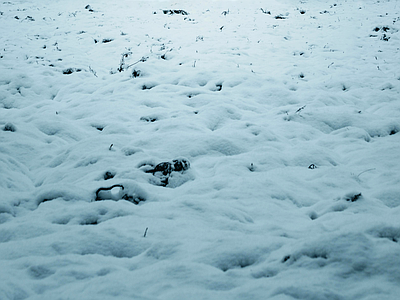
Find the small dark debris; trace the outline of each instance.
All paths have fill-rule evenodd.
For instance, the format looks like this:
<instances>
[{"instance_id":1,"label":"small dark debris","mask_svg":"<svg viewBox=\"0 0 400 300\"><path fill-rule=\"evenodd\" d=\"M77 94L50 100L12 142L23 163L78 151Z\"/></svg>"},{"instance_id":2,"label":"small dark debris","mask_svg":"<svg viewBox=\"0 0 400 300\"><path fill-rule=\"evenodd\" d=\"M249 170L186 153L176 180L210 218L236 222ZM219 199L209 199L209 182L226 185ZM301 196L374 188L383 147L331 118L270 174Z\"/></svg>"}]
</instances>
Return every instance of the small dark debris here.
<instances>
[{"instance_id":1,"label":"small dark debris","mask_svg":"<svg viewBox=\"0 0 400 300\"><path fill-rule=\"evenodd\" d=\"M275 19L288 19L286 17L281 15L277 15L276 17L275 15Z\"/></svg>"},{"instance_id":2,"label":"small dark debris","mask_svg":"<svg viewBox=\"0 0 400 300\"><path fill-rule=\"evenodd\" d=\"M303 106L297 109L295 113L299 113L306 108L306 105Z\"/></svg>"},{"instance_id":3,"label":"small dark debris","mask_svg":"<svg viewBox=\"0 0 400 300\"><path fill-rule=\"evenodd\" d=\"M351 202L355 202L361 198L362 196L362 194L360 193L356 194L349 194L345 196L345 200Z\"/></svg>"},{"instance_id":4,"label":"small dark debris","mask_svg":"<svg viewBox=\"0 0 400 300\"><path fill-rule=\"evenodd\" d=\"M389 134L389 135L393 135L399 132L398 131L397 129L392 129Z\"/></svg>"},{"instance_id":5,"label":"small dark debris","mask_svg":"<svg viewBox=\"0 0 400 300\"><path fill-rule=\"evenodd\" d=\"M389 41L390 37L389 38L386 34L383 34L382 38L381 36L381 40L385 41Z\"/></svg>"},{"instance_id":6,"label":"small dark debris","mask_svg":"<svg viewBox=\"0 0 400 300\"><path fill-rule=\"evenodd\" d=\"M16 127L12 124L10 123L8 123L4 126L3 131L15 132L16 131Z\"/></svg>"},{"instance_id":7,"label":"small dark debris","mask_svg":"<svg viewBox=\"0 0 400 300\"><path fill-rule=\"evenodd\" d=\"M158 120L156 117L141 117L140 120L143 121L147 122L151 123L149 122L154 122Z\"/></svg>"},{"instance_id":8,"label":"small dark debris","mask_svg":"<svg viewBox=\"0 0 400 300\"><path fill-rule=\"evenodd\" d=\"M18 20L21 19L17 16L13 17Z\"/></svg>"},{"instance_id":9,"label":"small dark debris","mask_svg":"<svg viewBox=\"0 0 400 300\"><path fill-rule=\"evenodd\" d=\"M75 72L79 72L83 71L80 69L73 68L70 68L63 70L63 74L68 75L69 75Z\"/></svg>"},{"instance_id":10,"label":"small dark debris","mask_svg":"<svg viewBox=\"0 0 400 300\"><path fill-rule=\"evenodd\" d=\"M33 17L29 16L28 16L24 19L30 21L35 21L35 19Z\"/></svg>"},{"instance_id":11,"label":"small dark debris","mask_svg":"<svg viewBox=\"0 0 400 300\"><path fill-rule=\"evenodd\" d=\"M315 169L318 167L314 164L310 164L312 165L309 165L308 169Z\"/></svg>"},{"instance_id":12,"label":"small dark debris","mask_svg":"<svg viewBox=\"0 0 400 300\"><path fill-rule=\"evenodd\" d=\"M104 180L108 180L113 178L115 177L115 173L108 171L104 174Z\"/></svg>"},{"instance_id":13,"label":"small dark debris","mask_svg":"<svg viewBox=\"0 0 400 300\"><path fill-rule=\"evenodd\" d=\"M220 14L225 16L229 14L229 9L228 11L224 11Z\"/></svg>"},{"instance_id":14,"label":"small dark debris","mask_svg":"<svg viewBox=\"0 0 400 300\"><path fill-rule=\"evenodd\" d=\"M262 8L259 9L265 14L271 15L271 12L269 11L267 11Z\"/></svg>"},{"instance_id":15,"label":"small dark debris","mask_svg":"<svg viewBox=\"0 0 400 300\"><path fill-rule=\"evenodd\" d=\"M90 5L86 5L85 8L86 9L90 12L94 12L94 11L91 7Z\"/></svg>"},{"instance_id":16,"label":"small dark debris","mask_svg":"<svg viewBox=\"0 0 400 300\"><path fill-rule=\"evenodd\" d=\"M216 84L216 85L217 90L215 91L221 91L222 89L222 84Z\"/></svg>"},{"instance_id":17,"label":"small dark debris","mask_svg":"<svg viewBox=\"0 0 400 300\"><path fill-rule=\"evenodd\" d=\"M305 76L303 73L300 73L299 76L299 78L303 79Z\"/></svg>"},{"instance_id":18,"label":"small dark debris","mask_svg":"<svg viewBox=\"0 0 400 300\"><path fill-rule=\"evenodd\" d=\"M98 126L94 127L99 131L103 131L104 129L104 127Z\"/></svg>"},{"instance_id":19,"label":"small dark debris","mask_svg":"<svg viewBox=\"0 0 400 300\"><path fill-rule=\"evenodd\" d=\"M141 71L139 70L134 69L132 72L132 77L135 78L142 76L141 75Z\"/></svg>"},{"instance_id":20,"label":"small dark debris","mask_svg":"<svg viewBox=\"0 0 400 300\"><path fill-rule=\"evenodd\" d=\"M291 257L291 255L287 255L282 259L282 263L284 263L290 259Z\"/></svg>"},{"instance_id":21,"label":"small dark debris","mask_svg":"<svg viewBox=\"0 0 400 300\"><path fill-rule=\"evenodd\" d=\"M382 31L386 32L390 30L390 28L386 26L384 26L383 28L382 26Z\"/></svg>"},{"instance_id":22,"label":"small dark debris","mask_svg":"<svg viewBox=\"0 0 400 300\"><path fill-rule=\"evenodd\" d=\"M379 27L375 27L373 30L373 31L378 32L382 29Z\"/></svg>"},{"instance_id":23,"label":"small dark debris","mask_svg":"<svg viewBox=\"0 0 400 300\"><path fill-rule=\"evenodd\" d=\"M300 14L305 14L307 12L304 10L300 10Z\"/></svg>"},{"instance_id":24,"label":"small dark debris","mask_svg":"<svg viewBox=\"0 0 400 300\"><path fill-rule=\"evenodd\" d=\"M188 15L188 13L186 11L182 10L163 10L164 15L165 14L172 15L176 14L181 15Z\"/></svg>"},{"instance_id":25,"label":"small dark debris","mask_svg":"<svg viewBox=\"0 0 400 300\"><path fill-rule=\"evenodd\" d=\"M95 44L97 44L99 41L96 39L94 39Z\"/></svg>"},{"instance_id":26,"label":"small dark debris","mask_svg":"<svg viewBox=\"0 0 400 300\"><path fill-rule=\"evenodd\" d=\"M103 45L104 43L108 43L113 41L113 39L107 38L106 38L102 40Z\"/></svg>"}]
</instances>

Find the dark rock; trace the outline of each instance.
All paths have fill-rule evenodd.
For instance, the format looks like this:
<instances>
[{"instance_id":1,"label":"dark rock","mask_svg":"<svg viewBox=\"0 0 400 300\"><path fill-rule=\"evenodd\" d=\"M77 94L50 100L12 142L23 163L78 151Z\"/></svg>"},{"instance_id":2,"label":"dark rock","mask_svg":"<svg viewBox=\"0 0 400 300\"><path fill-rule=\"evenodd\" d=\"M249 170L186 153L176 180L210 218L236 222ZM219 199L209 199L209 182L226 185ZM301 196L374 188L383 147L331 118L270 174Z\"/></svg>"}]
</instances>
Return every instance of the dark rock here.
<instances>
[{"instance_id":1,"label":"dark rock","mask_svg":"<svg viewBox=\"0 0 400 300\"><path fill-rule=\"evenodd\" d=\"M145 170L146 173L150 173L152 174L159 179L159 181L158 185L166 187L169 183L169 180L173 173L181 173L181 174L188 170L190 167L190 162L185 159L176 159L171 162L163 162L158 164L154 167L152 167L149 169Z\"/></svg>"},{"instance_id":2,"label":"dark rock","mask_svg":"<svg viewBox=\"0 0 400 300\"><path fill-rule=\"evenodd\" d=\"M181 159L183 160L173 160L173 171L178 172L182 172L188 170L190 168L190 164L187 160Z\"/></svg>"},{"instance_id":3,"label":"dark rock","mask_svg":"<svg viewBox=\"0 0 400 300\"><path fill-rule=\"evenodd\" d=\"M8 123L4 126L3 131L7 131L14 132L16 131L16 127L12 124L10 123Z\"/></svg>"},{"instance_id":4,"label":"dark rock","mask_svg":"<svg viewBox=\"0 0 400 300\"><path fill-rule=\"evenodd\" d=\"M115 177L115 173L108 171L104 174L104 180L108 180L113 178Z\"/></svg>"}]
</instances>

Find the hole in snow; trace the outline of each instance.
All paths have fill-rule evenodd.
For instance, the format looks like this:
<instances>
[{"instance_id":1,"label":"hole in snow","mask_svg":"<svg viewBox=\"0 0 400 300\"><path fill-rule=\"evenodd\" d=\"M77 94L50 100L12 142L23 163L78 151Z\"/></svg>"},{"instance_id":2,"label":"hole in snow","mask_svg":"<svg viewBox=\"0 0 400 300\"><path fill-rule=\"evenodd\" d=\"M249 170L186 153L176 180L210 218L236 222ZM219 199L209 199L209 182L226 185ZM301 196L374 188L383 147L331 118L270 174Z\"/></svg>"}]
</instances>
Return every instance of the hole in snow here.
<instances>
[{"instance_id":1,"label":"hole in snow","mask_svg":"<svg viewBox=\"0 0 400 300\"><path fill-rule=\"evenodd\" d=\"M318 214L316 212L312 211L310 212L308 213L310 214L308 214L311 220L316 220L318 218Z\"/></svg>"},{"instance_id":2,"label":"hole in snow","mask_svg":"<svg viewBox=\"0 0 400 300\"><path fill-rule=\"evenodd\" d=\"M372 229L370 232L377 237L382 238L384 238L396 243L398 243L400 240L400 226L399 228L388 226L390 227L384 227Z\"/></svg>"},{"instance_id":3,"label":"hole in snow","mask_svg":"<svg viewBox=\"0 0 400 300\"><path fill-rule=\"evenodd\" d=\"M256 279L263 278L268 278L276 276L278 273L278 271L270 269L265 269L260 271L254 272L252 273L252 277Z\"/></svg>"},{"instance_id":4,"label":"hole in snow","mask_svg":"<svg viewBox=\"0 0 400 300\"><path fill-rule=\"evenodd\" d=\"M44 279L54 274L56 272L44 266L37 265L39 266L32 266L28 268L28 274L34 279Z\"/></svg>"},{"instance_id":5,"label":"hole in snow","mask_svg":"<svg viewBox=\"0 0 400 300\"><path fill-rule=\"evenodd\" d=\"M231 253L223 256L225 257L221 257L219 261L216 262L216 267L220 269L224 272L226 272L231 269L245 268L254 265L258 260L258 256L250 254L242 253Z\"/></svg>"}]
</instances>

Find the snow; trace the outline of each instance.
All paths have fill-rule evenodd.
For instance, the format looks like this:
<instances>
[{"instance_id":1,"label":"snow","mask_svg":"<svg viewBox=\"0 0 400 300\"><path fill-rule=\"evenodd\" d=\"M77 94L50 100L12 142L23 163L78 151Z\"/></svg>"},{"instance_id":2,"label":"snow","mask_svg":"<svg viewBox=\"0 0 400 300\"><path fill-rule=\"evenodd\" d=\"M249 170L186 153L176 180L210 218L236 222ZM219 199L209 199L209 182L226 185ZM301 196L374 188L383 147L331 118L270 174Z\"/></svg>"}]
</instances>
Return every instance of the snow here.
<instances>
[{"instance_id":1,"label":"snow","mask_svg":"<svg viewBox=\"0 0 400 300\"><path fill-rule=\"evenodd\" d=\"M400 138L399 3L393 0L339 1L128 1L83 3L79 1L23 1L2 2L0 9L0 299L122 299L366 299L397 299L400 292Z\"/></svg>"}]
</instances>

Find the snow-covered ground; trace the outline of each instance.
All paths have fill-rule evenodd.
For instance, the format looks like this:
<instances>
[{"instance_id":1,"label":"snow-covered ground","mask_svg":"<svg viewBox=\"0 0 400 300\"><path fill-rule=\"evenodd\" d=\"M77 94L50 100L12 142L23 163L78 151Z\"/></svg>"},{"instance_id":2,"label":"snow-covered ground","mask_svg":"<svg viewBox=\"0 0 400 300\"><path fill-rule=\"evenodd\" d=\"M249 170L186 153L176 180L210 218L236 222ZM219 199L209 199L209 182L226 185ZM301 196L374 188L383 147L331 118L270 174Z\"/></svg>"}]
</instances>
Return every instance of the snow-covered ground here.
<instances>
[{"instance_id":1,"label":"snow-covered ground","mask_svg":"<svg viewBox=\"0 0 400 300\"><path fill-rule=\"evenodd\" d=\"M282 299L399 299L400 288L400 93L400 2L393 0L337 1L329 0L140 2L128 1L29 0L1 2L0 10L0 299L59 300L76 299Z\"/></svg>"}]
</instances>

